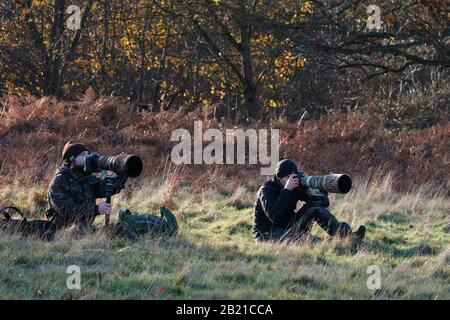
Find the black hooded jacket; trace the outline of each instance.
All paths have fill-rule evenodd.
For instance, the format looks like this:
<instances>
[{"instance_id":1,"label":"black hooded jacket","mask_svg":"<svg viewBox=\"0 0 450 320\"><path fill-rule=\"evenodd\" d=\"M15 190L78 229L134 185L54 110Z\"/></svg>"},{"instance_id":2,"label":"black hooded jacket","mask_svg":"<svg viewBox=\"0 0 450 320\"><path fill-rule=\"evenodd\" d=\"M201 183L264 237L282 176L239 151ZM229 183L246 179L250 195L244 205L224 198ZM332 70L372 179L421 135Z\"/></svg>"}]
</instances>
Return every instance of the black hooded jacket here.
<instances>
[{"instance_id":1,"label":"black hooded jacket","mask_svg":"<svg viewBox=\"0 0 450 320\"><path fill-rule=\"evenodd\" d=\"M298 201L305 201L310 200L305 187L298 187L291 191L284 189L276 177L274 177L262 185L257 194L257 199L255 205L254 212L253 233L257 236L267 232L271 232L274 227L289 228L295 221L295 211Z\"/></svg>"}]
</instances>

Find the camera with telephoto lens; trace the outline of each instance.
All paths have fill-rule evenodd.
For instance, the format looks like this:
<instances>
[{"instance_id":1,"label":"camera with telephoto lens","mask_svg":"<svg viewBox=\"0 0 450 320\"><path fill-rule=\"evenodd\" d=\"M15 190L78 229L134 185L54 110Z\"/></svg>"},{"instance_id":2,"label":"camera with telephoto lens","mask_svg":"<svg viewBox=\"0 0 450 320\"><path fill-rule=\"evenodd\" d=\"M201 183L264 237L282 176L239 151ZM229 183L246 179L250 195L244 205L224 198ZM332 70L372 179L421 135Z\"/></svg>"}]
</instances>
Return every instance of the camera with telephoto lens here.
<instances>
[{"instance_id":1,"label":"camera with telephoto lens","mask_svg":"<svg viewBox=\"0 0 450 320\"><path fill-rule=\"evenodd\" d=\"M97 153L93 153L85 157L84 171L88 173L101 172L99 171L105 170L112 171L118 175L124 177L129 177L133 178L138 177L141 173L143 169L143 163L140 157L123 153L115 156L104 156Z\"/></svg>"},{"instance_id":2,"label":"camera with telephoto lens","mask_svg":"<svg viewBox=\"0 0 450 320\"><path fill-rule=\"evenodd\" d=\"M349 192L352 186L352 180L348 175L344 174L335 174L331 173L327 175L319 176L306 176L303 172L299 172L295 175L298 179L301 186L307 189L306 191L310 199L310 205L314 206L327 207L329 206L328 192L345 194Z\"/></svg>"},{"instance_id":3,"label":"camera with telephoto lens","mask_svg":"<svg viewBox=\"0 0 450 320\"><path fill-rule=\"evenodd\" d=\"M351 189L352 185L352 180L348 175L344 174L335 174L331 173L327 175L317 176L307 176L302 172L298 172L297 177L301 185L307 188L318 189L325 192L338 193L344 194L348 193Z\"/></svg>"}]
</instances>

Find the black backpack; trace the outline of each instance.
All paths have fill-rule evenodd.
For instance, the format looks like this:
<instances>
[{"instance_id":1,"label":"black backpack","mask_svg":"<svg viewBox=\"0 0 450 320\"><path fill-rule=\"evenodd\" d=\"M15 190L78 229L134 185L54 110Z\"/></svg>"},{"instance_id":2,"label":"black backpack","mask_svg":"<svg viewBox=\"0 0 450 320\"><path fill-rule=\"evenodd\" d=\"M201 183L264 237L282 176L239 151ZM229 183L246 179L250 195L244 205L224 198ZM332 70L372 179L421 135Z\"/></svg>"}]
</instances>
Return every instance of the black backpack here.
<instances>
[{"instance_id":1,"label":"black backpack","mask_svg":"<svg viewBox=\"0 0 450 320\"><path fill-rule=\"evenodd\" d=\"M44 240L49 241L53 239L55 232L55 228L51 222L46 220L32 220L28 221L23 211L16 207L12 206L7 206L3 207L0 207L0 215L3 215L4 219L0 219L0 232L6 232L12 234L20 234L24 236L35 236ZM23 219L13 219L12 216L14 212L18 214Z\"/></svg>"}]
</instances>

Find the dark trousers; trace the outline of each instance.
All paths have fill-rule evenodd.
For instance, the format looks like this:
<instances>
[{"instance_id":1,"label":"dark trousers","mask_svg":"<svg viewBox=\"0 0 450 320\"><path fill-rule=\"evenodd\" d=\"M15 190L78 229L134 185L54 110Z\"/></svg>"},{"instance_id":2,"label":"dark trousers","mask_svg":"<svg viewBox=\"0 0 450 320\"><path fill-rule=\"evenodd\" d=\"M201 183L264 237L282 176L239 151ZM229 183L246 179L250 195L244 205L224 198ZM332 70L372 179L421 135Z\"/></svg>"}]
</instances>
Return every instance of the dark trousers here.
<instances>
[{"instance_id":1,"label":"dark trousers","mask_svg":"<svg viewBox=\"0 0 450 320\"><path fill-rule=\"evenodd\" d=\"M261 241L275 241L279 242L284 241L298 241L304 239L310 232L314 222L318 223L320 227L330 235L343 237L348 236L351 232L350 226L345 222L339 222L336 218L327 208L321 207L317 207L306 204L296 213L296 217L293 225L287 228L279 227L274 226L271 231L257 236L257 239Z\"/></svg>"},{"instance_id":2,"label":"dark trousers","mask_svg":"<svg viewBox=\"0 0 450 320\"><path fill-rule=\"evenodd\" d=\"M93 227L92 226L96 216L89 216L85 215L77 216L64 216L56 214L50 218L50 221L54 227L54 232L61 229L66 228L76 223L77 228L76 232L81 234L85 233L89 233Z\"/></svg>"}]
</instances>

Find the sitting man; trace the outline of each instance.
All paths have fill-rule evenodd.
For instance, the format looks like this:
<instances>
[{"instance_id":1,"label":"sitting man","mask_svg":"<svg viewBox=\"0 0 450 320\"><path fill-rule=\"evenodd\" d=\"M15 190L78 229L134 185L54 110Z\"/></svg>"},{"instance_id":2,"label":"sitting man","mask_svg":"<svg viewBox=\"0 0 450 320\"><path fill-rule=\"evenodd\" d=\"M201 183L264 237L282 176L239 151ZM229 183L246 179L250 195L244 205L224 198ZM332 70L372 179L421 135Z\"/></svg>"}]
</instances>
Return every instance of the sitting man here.
<instances>
[{"instance_id":1,"label":"sitting man","mask_svg":"<svg viewBox=\"0 0 450 320\"><path fill-rule=\"evenodd\" d=\"M257 199L255 205L253 231L255 238L260 241L291 241L304 240L308 238L314 221L331 236L347 237L350 236L360 239L364 238L366 227L360 226L357 231L353 233L349 225L345 222L340 222L330 212L327 208L329 205L329 201L326 195L320 199L315 199L307 193L307 188L302 186L297 178L298 170L296 165L292 160L286 159L278 162L274 177L262 185L257 194ZM295 212L298 200L306 202L297 212Z\"/></svg>"},{"instance_id":2,"label":"sitting man","mask_svg":"<svg viewBox=\"0 0 450 320\"><path fill-rule=\"evenodd\" d=\"M52 224L54 231L67 227L73 224L77 225L76 234L84 234L93 230L92 225L96 216L101 215L110 216L113 206L105 201L98 205L96 203L96 198L106 198L105 181L90 173L86 173L84 169L86 156L90 154L88 148L83 144L70 141L65 146L63 150L62 157L63 163L52 180L49 187L48 194L48 203L46 213L47 218ZM111 187L112 194L117 194L123 189L126 178L118 176L114 178L112 189Z\"/></svg>"}]
</instances>

